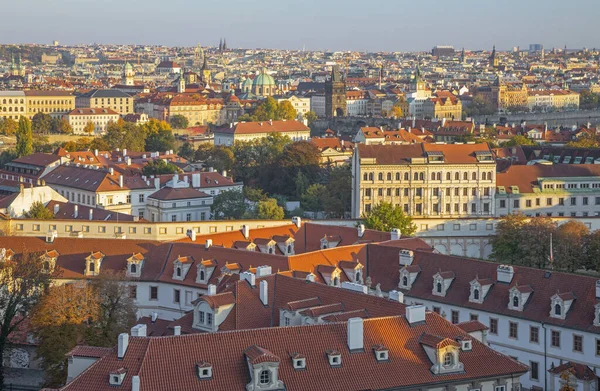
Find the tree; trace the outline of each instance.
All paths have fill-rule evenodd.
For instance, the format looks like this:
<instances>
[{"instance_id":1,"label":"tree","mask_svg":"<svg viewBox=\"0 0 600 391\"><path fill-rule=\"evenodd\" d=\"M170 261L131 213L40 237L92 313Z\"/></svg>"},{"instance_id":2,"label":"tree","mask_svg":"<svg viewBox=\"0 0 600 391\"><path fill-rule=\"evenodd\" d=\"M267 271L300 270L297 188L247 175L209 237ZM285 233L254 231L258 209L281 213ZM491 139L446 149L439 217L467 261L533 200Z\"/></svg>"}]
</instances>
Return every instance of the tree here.
<instances>
[{"instance_id":1,"label":"tree","mask_svg":"<svg viewBox=\"0 0 600 391\"><path fill-rule=\"evenodd\" d=\"M24 247L21 252L10 257L4 252L0 265L0 352L5 352L10 336L29 315L42 296L44 291L49 284L52 276L49 269L45 268L39 254L31 253ZM0 388L4 383L4 367L0 364Z\"/></svg>"},{"instance_id":2,"label":"tree","mask_svg":"<svg viewBox=\"0 0 600 391\"><path fill-rule=\"evenodd\" d=\"M48 136L41 134L36 134L32 136L32 142L33 152L37 152L50 153L54 150L53 145L50 145Z\"/></svg>"},{"instance_id":3,"label":"tree","mask_svg":"<svg viewBox=\"0 0 600 391\"><path fill-rule=\"evenodd\" d=\"M307 177L300 171L297 175L295 181L295 195L300 199L306 191L309 185L309 182Z\"/></svg>"},{"instance_id":4,"label":"tree","mask_svg":"<svg viewBox=\"0 0 600 391\"><path fill-rule=\"evenodd\" d=\"M316 120L318 119L317 115L312 111L309 111L304 114L304 118L307 122L309 126Z\"/></svg>"},{"instance_id":5,"label":"tree","mask_svg":"<svg viewBox=\"0 0 600 391\"><path fill-rule=\"evenodd\" d=\"M251 202L255 202L264 201L268 199L267 195L266 195L262 189L250 187L251 186L244 186L243 191L244 195L247 200Z\"/></svg>"},{"instance_id":6,"label":"tree","mask_svg":"<svg viewBox=\"0 0 600 391\"><path fill-rule=\"evenodd\" d=\"M588 90L582 90L580 93L580 108L583 109L593 109L597 108L600 104L600 95L593 93Z\"/></svg>"},{"instance_id":7,"label":"tree","mask_svg":"<svg viewBox=\"0 0 600 391\"><path fill-rule=\"evenodd\" d=\"M498 223L495 236L490 241L493 249L490 258L498 262L509 264L518 264L522 256L520 246L520 242L522 239L520 236L521 229L526 223L526 217L522 214L513 213L506 216Z\"/></svg>"},{"instance_id":8,"label":"tree","mask_svg":"<svg viewBox=\"0 0 600 391\"><path fill-rule=\"evenodd\" d=\"M41 219L45 220L50 219L54 219L54 214L50 210L45 207L43 203L39 201L34 201L29 210L23 214L25 218L34 219Z\"/></svg>"},{"instance_id":9,"label":"tree","mask_svg":"<svg viewBox=\"0 0 600 391\"><path fill-rule=\"evenodd\" d=\"M191 143L187 142L185 142L179 149L178 155L184 158L189 161L193 161L194 160L195 152Z\"/></svg>"},{"instance_id":10,"label":"tree","mask_svg":"<svg viewBox=\"0 0 600 391\"><path fill-rule=\"evenodd\" d=\"M31 122L27 117L21 116L19 120L18 128L16 134L16 151L18 156L20 157L32 154L33 152L33 142L32 137Z\"/></svg>"},{"instance_id":11,"label":"tree","mask_svg":"<svg viewBox=\"0 0 600 391\"><path fill-rule=\"evenodd\" d=\"M598 148L600 145L597 137L595 134L585 133L580 136L577 140L571 141L566 144L567 147L580 148Z\"/></svg>"},{"instance_id":12,"label":"tree","mask_svg":"<svg viewBox=\"0 0 600 391\"><path fill-rule=\"evenodd\" d=\"M351 187L352 175L350 165L345 165L340 167L334 167L329 174L329 178L326 187L326 192L323 201L323 208L329 218L341 218L345 217L346 213L351 211L351 203L352 185Z\"/></svg>"},{"instance_id":13,"label":"tree","mask_svg":"<svg viewBox=\"0 0 600 391\"><path fill-rule=\"evenodd\" d=\"M212 167L219 172L224 171L230 171L234 164L234 155L231 149L227 147L223 146L218 146L213 149L212 155L206 160L205 166Z\"/></svg>"},{"instance_id":14,"label":"tree","mask_svg":"<svg viewBox=\"0 0 600 391\"><path fill-rule=\"evenodd\" d=\"M181 115L175 115L170 117L170 121L169 122L171 126L172 127L176 129L185 129L187 128L189 124L188 120L185 116Z\"/></svg>"},{"instance_id":15,"label":"tree","mask_svg":"<svg viewBox=\"0 0 600 391\"><path fill-rule=\"evenodd\" d=\"M327 189L325 185L319 184L311 184L302 196L301 204L303 209L314 212L320 212L324 210L323 202L326 197Z\"/></svg>"},{"instance_id":16,"label":"tree","mask_svg":"<svg viewBox=\"0 0 600 391\"><path fill-rule=\"evenodd\" d=\"M65 383L67 375L67 363L66 354L84 339L86 326L94 319L98 317L98 301L93 290L88 285L84 284L71 284L57 285L50 288L37 305L31 317L31 324L33 328L34 334L39 342L37 349L37 354L42 360L42 367L46 373L46 387L59 387Z\"/></svg>"},{"instance_id":17,"label":"tree","mask_svg":"<svg viewBox=\"0 0 600 391\"><path fill-rule=\"evenodd\" d=\"M227 190L219 193L214 199L211 209L214 219L241 219L247 211L247 206L242 191L236 190Z\"/></svg>"},{"instance_id":18,"label":"tree","mask_svg":"<svg viewBox=\"0 0 600 391\"><path fill-rule=\"evenodd\" d=\"M533 146L537 145L536 142L522 135L517 135L512 138L508 141L502 144L502 146L506 147L521 146Z\"/></svg>"},{"instance_id":19,"label":"tree","mask_svg":"<svg viewBox=\"0 0 600 391\"><path fill-rule=\"evenodd\" d=\"M263 102L258 105L252 116L252 121L260 121L277 120L278 110L279 106L275 99L271 97L267 97Z\"/></svg>"},{"instance_id":20,"label":"tree","mask_svg":"<svg viewBox=\"0 0 600 391\"><path fill-rule=\"evenodd\" d=\"M465 108L465 112L468 116L481 115L490 115L495 114L496 110L493 104L483 95L479 94L480 95L475 95L472 101L471 105Z\"/></svg>"},{"instance_id":21,"label":"tree","mask_svg":"<svg viewBox=\"0 0 600 391\"><path fill-rule=\"evenodd\" d=\"M46 134L50 132L52 125L52 121L53 121L52 117L48 114L39 112L33 116L32 121L32 128L35 133L39 133Z\"/></svg>"},{"instance_id":22,"label":"tree","mask_svg":"<svg viewBox=\"0 0 600 391\"><path fill-rule=\"evenodd\" d=\"M195 152L194 156L194 160L196 161L203 162L207 160L211 155L214 149L214 145L207 143L202 143L204 144L200 144Z\"/></svg>"},{"instance_id":23,"label":"tree","mask_svg":"<svg viewBox=\"0 0 600 391\"><path fill-rule=\"evenodd\" d=\"M64 134L71 134L73 131L72 127L69 123L67 119L63 118L55 118L52 120L51 127L51 132L53 133Z\"/></svg>"},{"instance_id":24,"label":"tree","mask_svg":"<svg viewBox=\"0 0 600 391\"><path fill-rule=\"evenodd\" d=\"M399 101L393 105L390 114L389 112L390 117L399 118L400 118L404 117L404 113L402 107L402 105L403 101Z\"/></svg>"},{"instance_id":25,"label":"tree","mask_svg":"<svg viewBox=\"0 0 600 391\"><path fill-rule=\"evenodd\" d=\"M553 242L553 268L560 270L565 270L569 272L573 272L583 266L585 262L582 256L585 252L586 237L591 233L585 224L576 220L570 220L558 226L555 239Z\"/></svg>"},{"instance_id":26,"label":"tree","mask_svg":"<svg viewBox=\"0 0 600 391\"><path fill-rule=\"evenodd\" d=\"M158 160L153 160L149 162L143 167L142 172L145 176L157 175L166 174L172 174L177 173L181 171L177 166L169 162L167 162L161 159L156 159Z\"/></svg>"},{"instance_id":27,"label":"tree","mask_svg":"<svg viewBox=\"0 0 600 391\"><path fill-rule=\"evenodd\" d=\"M172 133L171 129L160 129L155 132L149 133L146 139L146 151L164 151L173 150L175 143L175 138Z\"/></svg>"},{"instance_id":28,"label":"tree","mask_svg":"<svg viewBox=\"0 0 600 391\"><path fill-rule=\"evenodd\" d=\"M90 135L94 132L95 128L94 122L88 121L83 130L86 133Z\"/></svg>"},{"instance_id":29,"label":"tree","mask_svg":"<svg viewBox=\"0 0 600 391\"><path fill-rule=\"evenodd\" d=\"M277 111L275 116L277 120L292 120L296 119L297 115L297 111L294 108L290 101L286 100L282 101L278 105Z\"/></svg>"},{"instance_id":30,"label":"tree","mask_svg":"<svg viewBox=\"0 0 600 391\"><path fill-rule=\"evenodd\" d=\"M390 203L382 202L381 203L372 208L370 212L366 213L363 217L365 227L371 229L388 232L395 228L399 229L402 235L411 236L416 232L416 226L412 221L411 217L404 214L400 206L394 206Z\"/></svg>"},{"instance_id":31,"label":"tree","mask_svg":"<svg viewBox=\"0 0 600 391\"><path fill-rule=\"evenodd\" d=\"M256 209L256 215L258 219L262 219L279 220L283 219L285 214L283 208L277 204L277 200L273 198L268 199L263 201L258 202Z\"/></svg>"},{"instance_id":32,"label":"tree","mask_svg":"<svg viewBox=\"0 0 600 391\"><path fill-rule=\"evenodd\" d=\"M6 135L11 135L15 134L18 128L18 124L15 120L8 118L0 118L0 133Z\"/></svg>"},{"instance_id":33,"label":"tree","mask_svg":"<svg viewBox=\"0 0 600 391\"><path fill-rule=\"evenodd\" d=\"M587 269L596 270L594 271L600 272L600 230L596 230L585 237L584 243L583 260L584 264L583 266Z\"/></svg>"},{"instance_id":34,"label":"tree","mask_svg":"<svg viewBox=\"0 0 600 391\"><path fill-rule=\"evenodd\" d=\"M315 183L320 167L320 153L316 146L312 143L307 141L298 141L293 143L286 145L276 162L269 170L265 170L265 175L261 177L261 184L269 193L273 193L294 196L296 188L295 181L300 171L307 178L309 183Z\"/></svg>"}]
</instances>

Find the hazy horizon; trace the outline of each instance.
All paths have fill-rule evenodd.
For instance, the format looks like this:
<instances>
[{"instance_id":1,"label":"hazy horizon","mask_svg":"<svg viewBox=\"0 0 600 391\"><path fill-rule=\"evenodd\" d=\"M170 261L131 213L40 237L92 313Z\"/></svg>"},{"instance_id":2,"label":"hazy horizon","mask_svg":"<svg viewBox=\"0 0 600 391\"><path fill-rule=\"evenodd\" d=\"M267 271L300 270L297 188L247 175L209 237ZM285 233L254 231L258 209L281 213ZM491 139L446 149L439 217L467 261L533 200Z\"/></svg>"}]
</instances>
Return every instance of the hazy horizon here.
<instances>
[{"instance_id":1,"label":"hazy horizon","mask_svg":"<svg viewBox=\"0 0 600 391\"><path fill-rule=\"evenodd\" d=\"M463 47L469 50L490 50L494 44L498 50L510 50L516 46L526 49L530 43L539 43L549 50L553 48L593 48L600 45L595 39L600 4L599 0L574 0L567 3L557 0L483 2L472 0L459 0L458 4L447 9L448 3L436 0L426 3L374 0L366 4L357 0L327 2L314 0L280 2L273 0L263 0L257 3L247 0L231 0L227 3L209 4L187 0L173 0L166 4L158 0L107 0L103 2L88 0L31 0L27 2L11 2L3 6L4 14L17 16L6 18L0 26L0 36L3 44L51 44L54 39L65 45L98 43L179 46L217 46L220 38L226 38L229 48L297 49L344 51L427 51L437 45L450 45L459 50Z\"/></svg>"}]
</instances>

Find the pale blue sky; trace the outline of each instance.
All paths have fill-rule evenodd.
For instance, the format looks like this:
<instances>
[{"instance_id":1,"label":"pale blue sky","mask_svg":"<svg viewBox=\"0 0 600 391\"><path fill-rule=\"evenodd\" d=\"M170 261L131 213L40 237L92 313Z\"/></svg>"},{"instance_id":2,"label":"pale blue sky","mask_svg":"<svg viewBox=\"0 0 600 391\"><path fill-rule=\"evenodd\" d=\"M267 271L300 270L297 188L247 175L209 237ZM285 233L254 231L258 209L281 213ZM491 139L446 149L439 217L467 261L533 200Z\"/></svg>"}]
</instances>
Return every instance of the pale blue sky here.
<instances>
[{"instance_id":1,"label":"pale blue sky","mask_svg":"<svg viewBox=\"0 0 600 391\"><path fill-rule=\"evenodd\" d=\"M499 49L509 49L515 46L527 47L529 43L543 43L547 49L566 45L570 48L599 47L600 0L344 0L97 0L16 0L2 4L2 22L0 26L0 43L50 43L55 39L65 44L83 43L160 44L172 46L217 45L220 37L226 37L229 47L298 49L305 45L307 49L390 51L430 50L434 45L452 45L457 48L488 49L495 43Z\"/></svg>"}]
</instances>

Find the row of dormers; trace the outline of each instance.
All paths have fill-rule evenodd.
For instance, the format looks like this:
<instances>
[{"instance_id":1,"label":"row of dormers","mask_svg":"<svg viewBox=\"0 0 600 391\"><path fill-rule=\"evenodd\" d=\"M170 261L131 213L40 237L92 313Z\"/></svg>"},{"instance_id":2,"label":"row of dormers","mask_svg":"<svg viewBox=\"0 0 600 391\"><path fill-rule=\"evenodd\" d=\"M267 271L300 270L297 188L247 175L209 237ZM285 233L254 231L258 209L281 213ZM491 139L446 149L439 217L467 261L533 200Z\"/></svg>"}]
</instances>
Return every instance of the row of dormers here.
<instances>
[{"instance_id":1,"label":"row of dormers","mask_svg":"<svg viewBox=\"0 0 600 391\"><path fill-rule=\"evenodd\" d=\"M292 237L286 236L276 237L268 239L257 238L252 241L235 241L233 244L233 248L251 251L259 251L266 254L276 254L278 249L282 255L295 255L294 243L295 241Z\"/></svg>"},{"instance_id":2,"label":"row of dormers","mask_svg":"<svg viewBox=\"0 0 600 391\"><path fill-rule=\"evenodd\" d=\"M364 277L364 267L359 261L339 261L336 266L320 265L316 267L315 272L319 273L326 285L337 287L341 287L341 281L342 273L343 271L348 281L358 284L364 284L366 280ZM312 280L314 281L314 275L312 275Z\"/></svg>"},{"instance_id":3,"label":"row of dormers","mask_svg":"<svg viewBox=\"0 0 600 391\"><path fill-rule=\"evenodd\" d=\"M511 283L514 275L514 270L512 266L498 265L497 270L497 282L487 278L483 279L476 276L470 283L469 303L483 304L491 288L497 283ZM532 285L515 283L509 290L509 299L506 307L510 310L523 312L534 291ZM572 292L556 292L550 299L550 306L549 317L565 320L576 297ZM408 255L405 253L413 251L401 250L400 258L401 262L400 276L398 287L404 290L410 290L421 270L420 265L412 265L412 261L406 262ZM439 271L432 277L433 281L431 293L434 296L445 297L450 289L455 278L454 271ZM594 307L594 326L600 326L600 301ZM600 299L600 279L596 284L596 297ZM403 251L405 258L403 263Z\"/></svg>"}]
</instances>

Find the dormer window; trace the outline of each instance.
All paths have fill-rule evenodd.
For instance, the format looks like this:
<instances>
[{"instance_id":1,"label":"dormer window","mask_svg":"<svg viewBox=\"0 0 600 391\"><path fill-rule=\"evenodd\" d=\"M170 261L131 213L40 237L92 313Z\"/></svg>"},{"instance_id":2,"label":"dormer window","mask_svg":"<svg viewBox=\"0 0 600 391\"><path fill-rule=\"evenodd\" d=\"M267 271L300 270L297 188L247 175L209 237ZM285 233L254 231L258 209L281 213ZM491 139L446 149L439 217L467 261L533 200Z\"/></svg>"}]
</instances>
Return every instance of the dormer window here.
<instances>
[{"instance_id":1,"label":"dormer window","mask_svg":"<svg viewBox=\"0 0 600 391\"><path fill-rule=\"evenodd\" d=\"M207 284L216 266L216 261L212 260L203 260L198 264L197 269L196 283L203 284Z\"/></svg>"},{"instance_id":2,"label":"dormer window","mask_svg":"<svg viewBox=\"0 0 600 391\"><path fill-rule=\"evenodd\" d=\"M554 307L554 312L555 316L560 317L562 314L562 307L561 305L557 303Z\"/></svg>"},{"instance_id":3,"label":"dormer window","mask_svg":"<svg viewBox=\"0 0 600 391\"><path fill-rule=\"evenodd\" d=\"M212 379L212 366L209 362L200 361L196 364L197 374L200 380L208 380Z\"/></svg>"},{"instance_id":4,"label":"dormer window","mask_svg":"<svg viewBox=\"0 0 600 391\"><path fill-rule=\"evenodd\" d=\"M294 359L293 362L294 369L305 369L306 367L306 359L304 358L300 358L298 359Z\"/></svg>"},{"instance_id":5,"label":"dormer window","mask_svg":"<svg viewBox=\"0 0 600 391\"><path fill-rule=\"evenodd\" d=\"M121 368L117 370L110 373L109 378L109 384L114 386L118 386L122 385L124 379L127 372L125 368Z\"/></svg>"},{"instance_id":6,"label":"dormer window","mask_svg":"<svg viewBox=\"0 0 600 391\"><path fill-rule=\"evenodd\" d=\"M492 285L492 281L488 279L481 279L477 278L470 282L470 292L469 301L475 303L482 304L487 293Z\"/></svg>"},{"instance_id":7,"label":"dormer window","mask_svg":"<svg viewBox=\"0 0 600 391\"><path fill-rule=\"evenodd\" d=\"M382 345L377 345L373 347L373 349L377 362L382 362L389 361L389 352L387 348L386 348Z\"/></svg>"},{"instance_id":8,"label":"dormer window","mask_svg":"<svg viewBox=\"0 0 600 391\"><path fill-rule=\"evenodd\" d=\"M194 261L191 256L179 256L174 262L174 266L173 279L180 280L184 280L191 266Z\"/></svg>"},{"instance_id":9,"label":"dormer window","mask_svg":"<svg viewBox=\"0 0 600 391\"><path fill-rule=\"evenodd\" d=\"M287 254L292 254L293 250L293 248L291 244L290 243L287 247Z\"/></svg>"},{"instance_id":10,"label":"dormer window","mask_svg":"<svg viewBox=\"0 0 600 391\"><path fill-rule=\"evenodd\" d=\"M518 308L519 306L519 298L516 294L513 298L513 307Z\"/></svg>"},{"instance_id":11,"label":"dormer window","mask_svg":"<svg viewBox=\"0 0 600 391\"><path fill-rule=\"evenodd\" d=\"M130 269L130 273L132 274L136 274L137 272L137 265L135 264L131 264Z\"/></svg>"},{"instance_id":12,"label":"dormer window","mask_svg":"<svg viewBox=\"0 0 600 391\"><path fill-rule=\"evenodd\" d=\"M515 285L509 291L509 309L513 310L522 311L527 302L529 297L534 290L528 285L521 286Z\"/></svg>"},{"instance_id":13,"label":"dormer window","mask_svg":"<svg viewBox=\"0 0 600 391\"><path fill-rule=\"evenodd\" d=\"M436 292L440 294L443 292L442 285L442 283L441 282L437 282L436 287Z\"/></svg>"},{"instance_id":14,"label":"dormer window","mask_svg":"<svg viewBox=\"0 0 600 391\"><path fill-rule=\"evenodd\" d=\"M201 280L205 280L205 272L204 270L200 270L199 279Z\"/></svg>"},{"instance_id":15,"label":"dormer window","mask_svg":"<svg viewBox=\"0 0 600 391\"><path fill-rule=\"evenodd\" d=\"M271 372L268 370L262 370L259 375L259 383L262 385L267 385L271 383Z\"/></svg>"},{"instance_id":16,"label":"dormer window","mask_svg":"<svg viewBox=\"0 0 600 391\"><path fill-rule=\"evenodd\" d=\"M551 307L550 316L554 318L565 319L568 312L572 304L576 297L570 291L565 293L557 293L551 297Z\"/></svg>"},{"instance_id":17,"label":"dormer window","mask_svg":"<svg viewBox=\"0 0 600 391\"><path fill-rule=\"evenodd\" d=\"M475 300L480 300L480 296L479 289L477 288L475 288L473 292L474 301Z\"/></svg>"},{"instance_id":18,"label":"dormer window","mask_svg":"<svg viewBox=\"0 0 600 391\"><path fill-rule=\"evenodd\" d=\"M182 273L182 271L181 267L176 267L176 275L177 277L181 277Z\"/></svg>"},{"instance_id":19,"label":"dormer window","mask_svg":"<svg viewBox=\"0 0 600 391\"><path fill-rule=\"evenodd\" d=\"M443 363L444 367L450 367L454 365L454 354L450 352L444 354L444 359Z\"/></svg>"},{"instance_id":20,"label":"dormer window","mask_svg":"<svg viewBox=\"0 0 600 391\"><path fill-rule=\"evenodd\" d=\"M340 367L341 365L341 355L338 351L334 350L328 350L327 353L329 364L332 367Z\"/></svg>"},{"instance_id":21,"label":"dormer window","mask_svg":"<svg viewBox=\"0 0 600 391\"><path fill-rule=\"evenodd\" d=\"M91 253L85 260L86 261L85 274L87 276L94 276L99 274L102 261L105 256L102 252Z\"/></svg>"},{"instance_id":22,"label":"dormer window","mask_svg":"<svg viewBox=\"0 0 600 391\"><path fill-rule=\"evenodd\" d=\"M127 259L127 273L126 273L128 277L141 277L142 268L144 261L144 256L139 253L135 253Z\"/></svg>"},{"instance_id":23,"label":"dormer window","mask_svg":"<svg viewBox=\"0 0 600 391\"><path fill-rule=\"evenodd\" d=\"M402 286L404 287L408 287L408 275L407 277L406 275L402 277Z\"/></svg>"},{"instance_id":24,"label":"dormer window","mask_svg":"<svg viewBox=\"0 0 600 391\"><path fill-rule=\"evenodd\" d=\"M455 277L454 273L450 271L448 272L442 272L440 271L433 276L434 284L432 294L438 296L446 296L446 293Z\"/></svg>"}]
</instances>

